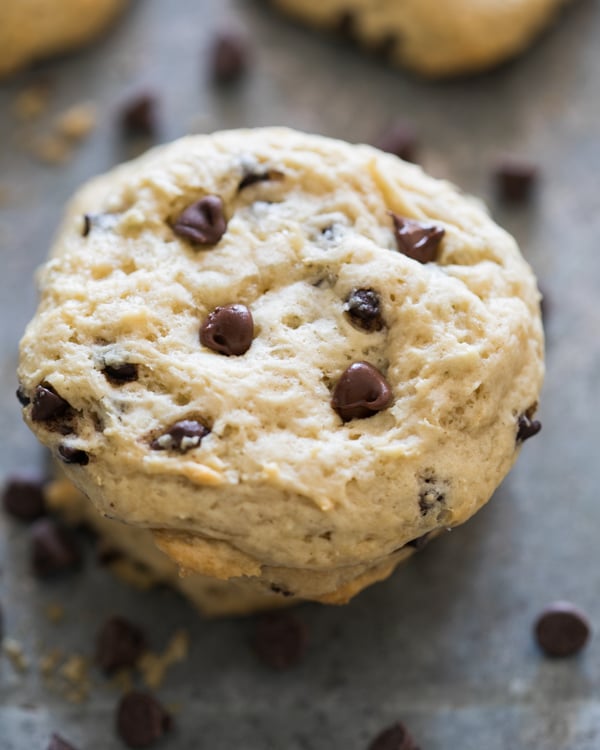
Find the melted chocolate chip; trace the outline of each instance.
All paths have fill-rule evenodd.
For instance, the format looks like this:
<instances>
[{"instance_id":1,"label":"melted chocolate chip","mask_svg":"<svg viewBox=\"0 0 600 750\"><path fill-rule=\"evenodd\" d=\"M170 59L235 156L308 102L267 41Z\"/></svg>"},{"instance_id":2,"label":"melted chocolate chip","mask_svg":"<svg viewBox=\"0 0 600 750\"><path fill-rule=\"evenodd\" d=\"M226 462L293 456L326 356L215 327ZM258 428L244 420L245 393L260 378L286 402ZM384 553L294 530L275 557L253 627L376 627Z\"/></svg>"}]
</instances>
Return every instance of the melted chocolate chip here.
<instances>
[{"instance_id":1,"label":"melted chocolate chip","mask_svg":"<svg viewBox=\"0 0 600 750\"><path fill-rule=\"evenodd\" d=\"M83 222L82 235L85 239L90 233L92 228L92 218L90 214L84 214L83 218Z\"/></svg>"},{"instance_id":2,"label":"melted chocolate chip","mask_svg":"<svg viewBox=\"0 0 600 750\"><path fill-rule=\"evenodd\" d=\"M194 420L182 420L175 423L164 433L152 441L151 446L152 450L176 450L183 453L200 446L202 439L211 432L205 425L198 421Z\"/></svg>"},{"instance_id":3,"label":"melted chocolate chip","mask_svg":"<svg viewBox=\"0 0 600 750\"><path fill-rule=\"evenodd\" d=\"M131 363L124 363L117 365L104 367L103 372L109 381L116 385L121 385L125 383L136 381L138 378L138 365Z\"/></svg>"},{"instance_id":4,"label":"melted chocolate chip","mask_svg":"<svg viewBox=\"0 0 600 750\"><path fill-rule=\"evenodd\" d=\"M305 625L294 616L288 613L273 613L261 617L257 624L253 642L255 652L264 663L274 669L281 670L289 668L297 664L303 657L307 644L307 631Z\"/></svg>"},{"instance_id":5,"label":"melted chocolate chip","mask_svg":"<svg viewBox=\"0 0 600 750\"><path fill-rule=\"evenodd\" d=\"M15 518L25 521L32 521L46 514L46 508L43 488L44 482L43 478L39 476L22 474L9 477L5 485L2 497L3 504L5 511Z\"/></svg>"},{"instance_id":6,"label":"melted chocolate chip","mask_svg":"<svg viewBox=\"0 0 600 750\"><path fill-rule=\"evenodd\" d=\"M538 171L537 166L529 162L510 158L500 163L496 166L495 173L498 191L500 196L504 201L512 203L524 203L530 199L536 184L538 176Z\"/></svg>"},{"instance_id":7,"label":"melted chocolate chip","mask_svg":"<svg viewBox=\"0 0 600 750\"><path fill-rule=\"evenodd\" d=\"M235 30L229 30L218 33L214 39L211 52L212 57L211 66L212 78L216 84L230 84L240 79L246 72L248 68L250 57L249 49L246 37Z\"/></svg>"},{"instance_id":8,"label":"melted chocolate chip","mask_svg":"<svg viewBox=\"0 0 600 750\"><path fill-rule=\"evenodd\" d=\"M334 410L339 414L343 421L347 421L357 418L367 418L384 409L391 403L393 397L391 389L383 375L374 367L365 361L353 363L346 369L335 387L331 403Z\"/></svg>"},{"instance_id":9,"label":"melted chocolate chip","mask_svg":"<svg viewBox=\"0 0 600 750\"><path fill-rule=\"evenodd\" d=\"M132 748L144 748L153 744L172 728L173 724L172 718L155 698L149 694L138 691L132 691L123 696L118 706L116 721L118 733L127 745Z\"/></svg>"},{"instance_id":10,"label":"melted chocolate chip","mask_svg":"<svg viewBox=\"0 0 600 750\"><path fill-rule=\"evenodd\" d=\"M364 330L371 332L378 331L382 329L384 325L381 315L380 301L377 292L369 288L364 289L356 289L351 292L346 301L345 309L354 325Z\"/></svg>"},{"instance_id":11,"label":"melted chocolate chip","mask_svg":"<svg viewBox=\"0 0 600 750\"><path fill-rule=\"evenodd\" d=\"M573 605L567 602L555 602L544 610L536 621L534 630L536 639L541 649L549 656L560 658L572 656L581 651L586 644L590 636L591 628L588 618L583 612Z\"/></svg>"},{"instance_id":12,"label":"melted chocolate chip","mask_svg":"<svg viewBox=\"0 0 600 750\"><path fill-rule=\"evenodd\" d=\"M46 749L47 750L76 750L76 748L62 737L55 733L50 737L50 742Z\"/></svg>"},{"instance_id":13,"label":"melted chocolate chip","mask_svg":"<svg viewBox=\"0 0 600 750\"><path fill-rule=\"evenodd\" d=\"M46 578L56 574L75 569L80 566L82 558L78 542L72 531L51 519L42 519L35 522L31 529L31 561L34 574L40 578Z\"/></svg>"},{"instance_id":14,"label":"melted chocolate chip","mask_svg":"<svg viewBox=\"0 0 600 750\"><path fill-rule=\"evenodd\" d=\"M423 264L435 261L437 257L439 246L446 230L438 225L424 223L401 217L391 212L395 230L395 236L399 252Z\"/></svg>"},{"instance_id":15,"label":"melted chocolate chip","mask_svg":"<svg viewBox=\"0 0 600 750\"><path fill-rule=\"evenodd\" d=\"M518 444L534 436L541 431L542 426L540 421L531 419L532 413L529 411L519 416L517 434L516 440Z\"/></svg>"},{"instance_id":16,"label":"melted chocolate chip","mask_svg":"<svg viewBox=\"0 0 600 750\"><path fill-rule=\"evenodd\" d=\"M369 750L419 750L418 746L406 728L402 723L398 722L381 732L369 745Z\"/></svg>"},{"instance_id":17,"label":"melted chocolate chip","mask_svg":"<svg viewBox=\"0 0 600 750\"><path fill-rule=\"evenodd\" d=\"M182 212L173 225L173 232L197 245L216 245L225 233L227 228L227 223L224 213L224 207L222 199L215 195L209 195L189 206Z\"/></svg>"},{"instance_id":18,"label":"melted chocolate chip","mask_svg":"<svg viewBox=\"0 0 600 750\"><path fill-rule=\"evenodd\" d=\"M381 134L374 144L378 148L383 151L393 154L406 161L416 163L416 155L418 147L418 141L415 130L409 125L401 122L397 122L387 130Z\"/></svg>"},{"instance_id":19,"label":"melted chocolate chip","mask_svg":"<svg viewBox=\"0 0 600 750\"><path fill-rule=\"evenodd\" d=\"M122 129L126 135L140 136L148 138L152 138L156 135L157 127L157 117L158 101L156 96L149 92L143 92L135 95L127 102L122 111L120 117Z\"/></svg>"},{"instance_id":20,"label":"melted chocolate chip","mask_svg":"<svg viewBox=\"0 0 600 750\"><path fill-rule=\"evenodd\" d=\"M31 402L31 400L28 396L23 386L19 385L16 392L16 396L20 404L24 407L28 406Z\"/></svg>"},{"instance_id":21,"label":"melted chocolate chip","mask_svg":"<svg viewBox=\"0 0 600 750\"><path fill-rule=\"evenodd\" d=\"M126 619L122 617L115 616L110 618L103 626L99 632L96 641L95 662L106 674L111 674L120 669L134 666L146 648L146 639L142 630Z\"/></svg>"},{"instance_id":22,"label":"melted chocolate chip","mask_svg":"<svg viewBox=\"0 0 600 750\"><path fill-rule=\"evenodd\" d=\"M65 445L60 445L58 449L59 458L65 463L83 466L87 465L89 462L89 457L88 453L80 449L78 449Z\"/></svg>"},{"instance_id":23,"label":"melted chocolate chip","mask_svg":"<svg viewBox=\"0 0 600 750\"><path fill-rule=\"evenodd\" d=\"M271 170L261 173L249 173L244 176L240 182L238 188L238 192L240 192L246 188L261 182L276 181L283 179L284 175L280 172L275 170Z\"/></svg>"},{"instance_id":24,"label":"melted chocolate chip","mask_svg":"<svg viewBox=\"0 0 600 750\"><path fill-rule=\"evenodd\" d=\"M249 309L241 304L231 304L223 307L217 307L211 312L203 323L200 330L200 342L209 349L228 356L240 356L247 352L253 342L254 330L253 318Z\"/></svg>"},{"instance_id":25,"label":"melted chocolate chip","mask_svg":"<svg viewBox=\"0 0 600 750\"><path fill-rule=\"evenodd\" d=\"M69 403L57 394L53 387L47 384L43 384L36 387L31 412L31 417L33 421L38 421L42 422L56 419L64 415L70 408Z\"/></svg>"},{"instance_id":26,"label":"melted chocolate chip","mask_svg":"<svg viewBox=\"0 0 600 750\"><path fill-rule=\"evenodd\" d=\"M290 597L295 594L284 587L276 584L270 584L270 590L274 593L278 594L284 597Z\"/></svg>"}]
</instances>

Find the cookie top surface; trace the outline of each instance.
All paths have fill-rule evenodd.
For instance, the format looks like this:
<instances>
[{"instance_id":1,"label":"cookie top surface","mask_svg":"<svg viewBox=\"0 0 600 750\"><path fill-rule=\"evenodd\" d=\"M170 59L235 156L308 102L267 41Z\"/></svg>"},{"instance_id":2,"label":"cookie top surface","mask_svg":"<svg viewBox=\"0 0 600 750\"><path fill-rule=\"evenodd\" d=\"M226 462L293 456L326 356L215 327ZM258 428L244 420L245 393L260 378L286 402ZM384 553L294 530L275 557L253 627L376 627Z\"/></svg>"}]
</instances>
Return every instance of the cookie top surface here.
<instances>
[{"instance_id":1,"label":"cookie top surface","mask_svg":"<svg viewBox=\"0 0 600 750\"><path fill-rule=\"evenodd\" d=\"M0 4L0 76L7 75L14 71L40 59L68 51L86 42L104 29L126 5L127 0L34 0L3 0Z\"/></svg>"},{"instance_id":2,"label":"cookie top surface","mask_svg":"<svg viewBox=\"0 0 600 750\"><path fill-rule=\"evenodd\" d=\"M154 150L85 186L74 198L49 261L39 274L41 303L22 340L19 374L26 422L65 464L68 474L104 513L141 526L190 532L225 543L267 565L322 569L371 561L434 529L461 524L486 501L517 458L520 425L537 401L543 373L543 339L536 282L513 239L493 223L479 203L395 157L367 147L275 128L197 135Z\"/></svg>"},{"instance_id":3,"label":"cookie top surface","mask_svg":"<svg viewBox=\"0 0 600 750\"><path fill-rule=\"evenodd\" d=\"M447 0L442 5L436 0L297 0L273 0L274 5L298 18L316 26L333 29L386 56L392 61L412 68L426 75L441 76L475 72L500 63L523 50L553 18L557 11L569 0Z\"/></svg>"}]
</instances>

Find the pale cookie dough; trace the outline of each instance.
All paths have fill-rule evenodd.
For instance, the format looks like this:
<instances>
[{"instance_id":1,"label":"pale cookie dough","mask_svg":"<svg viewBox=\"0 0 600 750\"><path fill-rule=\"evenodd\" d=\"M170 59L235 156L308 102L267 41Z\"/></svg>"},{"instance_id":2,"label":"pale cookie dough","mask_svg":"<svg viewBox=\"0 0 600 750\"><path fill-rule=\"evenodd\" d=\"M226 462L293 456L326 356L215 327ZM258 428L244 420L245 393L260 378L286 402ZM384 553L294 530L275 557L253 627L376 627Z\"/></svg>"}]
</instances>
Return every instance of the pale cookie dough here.
<instances>
[{"instance_id":1,"label":"pale cookie dough","mask_svg":"<svg viewBox=\"0 0 600 750\"><path fill-rule=\"evenodd\" d=\"M99 34L113 21L126 5L127 0L1 0L0 5L0 77L11 74L15 71L41 59L70 51L86 43Z\"/></svg>"},{"instance_id":2,"label":"pale cookie dough","mask_svg":"<svg viewBox=\"0 0 600 750\"><path fill-rule=\"evenodd\" d=\"M316 27L332 29L352 38L365 47L385 55L391 62L411 68L425 75L439 77L470 73L490 68L522 52L555 17L558 11L569 0L447 0L443 2L436 0L310 0L271 0L275 5L295 17Z\"/></svg>"},{"instance_id":3,"label":"pale cookie dough","mask_svg":"<svg viewBox=\"0 0 600 750\"><path fill-rule=\"evenodd\" d=\"M256 585L251 587L248 582L222 581L195 573L181 576L177 564L158 549L149 530L124 524L101 516L83 494L67 479L59 475L45 489L46 502L50 511L58 515L70 525L85 523L98 533L100 542L106 552L115 553L114 560L106 564L109 569L126 583L138 588L147 589L162 585L167 585L177 590L193 604L204 617L240 616L291 605L299 601L293 597L283 597L275 592L268 592Z\"/></svg>"},{"instance_id":4,"label":"pale cookie dough","mask_svg":"<svg viewBox=\"0 0 600 750\"><path fill-rule=\"evenodd\" d=\"M73 200L49 261L39 275L41 303L21 342L19 397L28 426L65 462L66 473L105 515L154 530L158 544L184 568L225 580L233 578L303 598L341 603L373 581L386 577L426 534L463 523L486 502L515 461L522 442L540 427L532 421L543 376L543 338L536 281L512 238L496 226L479 203L395 157L373 149L277 128L190 137L160 148L88 184Z\"/></svg>"}]
</instances>

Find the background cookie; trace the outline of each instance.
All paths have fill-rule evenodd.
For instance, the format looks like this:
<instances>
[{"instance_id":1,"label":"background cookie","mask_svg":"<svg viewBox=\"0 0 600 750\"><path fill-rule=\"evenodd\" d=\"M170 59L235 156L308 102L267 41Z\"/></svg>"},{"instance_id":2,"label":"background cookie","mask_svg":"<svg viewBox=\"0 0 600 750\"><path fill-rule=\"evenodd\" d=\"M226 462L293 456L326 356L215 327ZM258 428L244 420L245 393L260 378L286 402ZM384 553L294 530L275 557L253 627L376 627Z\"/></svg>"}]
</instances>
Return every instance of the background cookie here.
<instances>
[{"instance_id":1,"label":"background cookie","mask_svg":"<svg viewBox=\"0 0 600 750\"><path fill-rule=\"evenodd\" d=\"M407 0L400 2L393 0L271 0L276 6L298 18L315 26L336 30L354 39L367 48L383 54L395 63L404 65L426 75L443 76L473 72L489 68L521 52L554 17L557 11L568 0L450 0L442 5L436 0Z\"/></svg>"},{"instance_id":2,"label":"background cookie","mask_svg":"<svg viewBox=\"0 0 600 750\"><path fill-rule=\"evenodd\" d=\"M57 54L69 51L87 42L105 29L124 7L127 0L27 0L3 0L0 4L0 77L6 75L35 61Z\"/></svg>"},{"instance_id":3,"label":"background cookie","mask_svg":"<svg viewBox=\"0 0 600 750\"><path fill-rule=\"evenodd\" d=\"M343 602L366 584L385 577L423 535L462 523L487 501L516 458L521 442L538 428L532 421L542 377L542 335L537 284L512 239L492 222L479 204L415 167L374 149L281 129L258 129L187 138L149 153L90 184L75 198L50 260L40 276L42 302L21 343L20 394L27 423L64 463L67 473L105 515L154 529L158 542L182 567L223 579L247 577L300 597Z\"/></svg>"}]
</instances>

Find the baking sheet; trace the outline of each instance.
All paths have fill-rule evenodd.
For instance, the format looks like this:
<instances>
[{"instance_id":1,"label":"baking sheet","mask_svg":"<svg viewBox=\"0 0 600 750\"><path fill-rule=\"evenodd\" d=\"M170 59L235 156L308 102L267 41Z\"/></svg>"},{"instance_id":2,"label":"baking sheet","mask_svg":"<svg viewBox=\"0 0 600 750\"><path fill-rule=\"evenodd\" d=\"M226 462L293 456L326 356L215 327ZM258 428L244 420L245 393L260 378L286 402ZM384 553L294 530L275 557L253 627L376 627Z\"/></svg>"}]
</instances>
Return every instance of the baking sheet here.
<instances>
[{"instance_id":1,"label":"baking sheet","mask_svg":"<svg viewBox=\"0 0 600 750\"><path fill-rule=\"evenodd\" d=\"M496 219L516 235L547 296L547 378L541 410L544 432L524 446L519 463L489 505L472 522L431 545L386 582L369 589L343 609L304 604L297 611L310 630L310 647L300 667L278 674L259 664L248 645L252 620L203 622L177 594L164 590L144 594L125 587L89 560L84 574L49 584L32 581L27 564L27 529L0 516L0 594L7 634L21 642L30 667L22 674L0 657L0 749L45 748L51 731L58 731L83 750L111 750L123 747L112 729L118 693L93 669L91 699L77 706L49 688L39 674L39 658L53 648L89 657L94 631L109 614L120 613L146 625L154 649L161 649L177 629L186 628L193 642L188 660L170 669L157 696L177 711L175 732L159 746L176 749L362 750L379 730L396 720L404 720L425 750L503 750L507 748L595 750L600 744L600 636L580 658L563 662L546 661L531 642L530 624L544 603L562 597L579 603L600 629L600 570L598 468L600 437L600 252L600 139L600 6L592 0L578 2L526 57L486 76L441 84L424 82L360 56L355 51L276 17L263 2L247 0L142 0L106 38L87 51L20 76L0 88L0 256L2 260L0 330L0 475L38 463L42 454L22 423L14 392L17 341L36 303L32 274L45 255L66 199L82 181L120 161L128 152L115 127L114 114L129 92L148 87L161 95L161 140L226 127L285 124L354 141L370 141L397 116L414 123L422 140L422 162L429 171L489 200ZM90 100L101 110L96 131L62 168L39 164L22 145L70 105ZM222 92L207 83L206 51L215 30L234 22L246 27L255 47L253 70L242 84ZM493 195L489 171L498 153L521 153L540 163L544 177L536 201L528 209L502 208ZM11 114L15 95L43 72L54 84L49 111L37 125L23 126ZM58 602L65 608L64 622L54 625L46 616L47 605Z\"/></svg>"}]
</instances>

